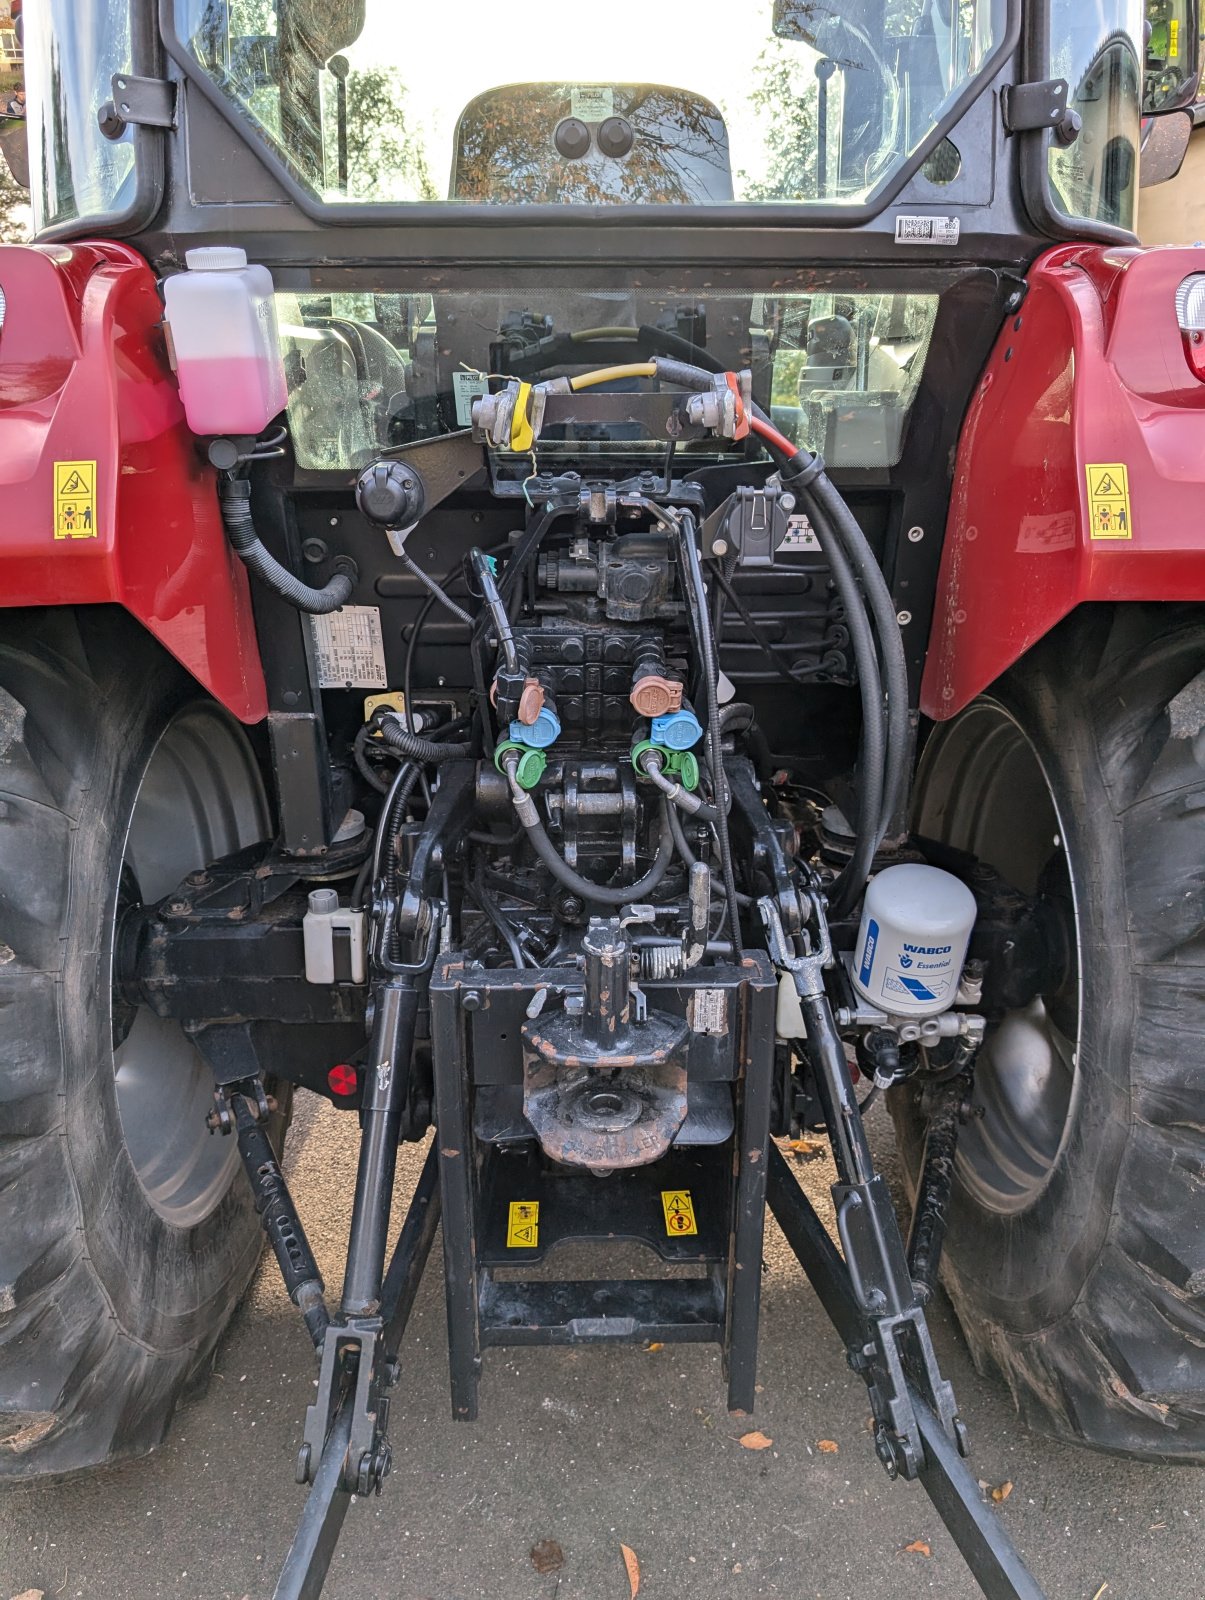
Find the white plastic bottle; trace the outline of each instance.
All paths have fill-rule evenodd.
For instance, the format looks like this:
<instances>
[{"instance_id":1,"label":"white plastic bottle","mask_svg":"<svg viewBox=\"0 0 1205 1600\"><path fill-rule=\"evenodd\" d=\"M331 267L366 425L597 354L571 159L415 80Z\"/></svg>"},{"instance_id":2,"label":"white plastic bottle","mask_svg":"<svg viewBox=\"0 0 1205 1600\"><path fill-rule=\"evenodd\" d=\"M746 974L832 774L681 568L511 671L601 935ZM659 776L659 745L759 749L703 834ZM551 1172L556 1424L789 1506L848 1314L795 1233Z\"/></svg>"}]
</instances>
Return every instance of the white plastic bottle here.
<instances>
[{"instance_id":1,"label":"white plastic bottle","mask_svg":"<svg viewBox=\"0 0 1205 1600\"><path fill-rule=\"evenodd\" d=\"M237 247L215 246L190 249L186 254L187 271L169 277L164 284L166 315L174 348L178 381L189 427L199 435L258 435L287 404L287 390L274 308L272 278L266 267L248 264L245 252Z\"/></svg>"},{"instance_id":2,"label":"white plastic bottle","mask_svg":"<svg viewBox=\"0 0 1205 1600\"><path fill-rule=\"evenodd\" d=\"M916 862L891 866L875 876L866 892L851 974L854 985L871 1005L891 1015L911 1017L933 1016L947 1009L955 999L977 911L974 895L959 879L940 869Z\"/></svg>"}]
</instances>

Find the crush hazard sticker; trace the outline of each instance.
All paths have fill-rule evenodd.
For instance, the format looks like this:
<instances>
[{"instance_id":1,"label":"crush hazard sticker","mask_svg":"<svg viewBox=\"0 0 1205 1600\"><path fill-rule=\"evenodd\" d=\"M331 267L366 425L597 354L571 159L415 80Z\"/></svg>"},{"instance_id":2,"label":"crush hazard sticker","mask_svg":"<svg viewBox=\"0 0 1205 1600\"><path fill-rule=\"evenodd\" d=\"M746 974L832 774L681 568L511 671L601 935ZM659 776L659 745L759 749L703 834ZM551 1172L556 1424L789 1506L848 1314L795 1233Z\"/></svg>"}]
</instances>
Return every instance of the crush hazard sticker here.
<instances>
[{"instance_id":1,"label":"crush hazard sticker","mask_svg":"<svg viewBox=\"0 0 1205 1600\"><path fill-rule=\"evenodd\" d=\"M1086 468L1089 504L1090 536L1092 540L1128 540L1132 538L1133 525L1126 465L1121 463L1088 464Z\"/></svg>"},{"instance_id":2,"label":"crush hazard sticker","mask_svg":"<svg viewBox=\"0 0 1205 1600\"><path fill-rule=\"evenodd\" d=\"M507 1249L531 1249L538 1247L539 1227L539 1203L535 1201L511 1201L508 1207Z\"/></svg>"},{"instance_id":3,"label":"crush hazard sticker","mask_svg":"<svg viewBox=\"0 0 1205 1600\"><path fill-rule=\"evenodd\" d=\"M667 1235L672 1237L694 1235L698 1232L690 1191L662 1191L661 1196Z\"/></svg>"},{"instance_id":4,"label":"crush hazard sticker","mask_svg":"<svg viewBox=\"0 0 1205 1600\"><path fill-rule=\"evenodd\" d=\"M54 463L54 536L56 540L93 538L97 537L96 484L97 463L93 461L65 461Z\"/></svg>"}]
</instances>

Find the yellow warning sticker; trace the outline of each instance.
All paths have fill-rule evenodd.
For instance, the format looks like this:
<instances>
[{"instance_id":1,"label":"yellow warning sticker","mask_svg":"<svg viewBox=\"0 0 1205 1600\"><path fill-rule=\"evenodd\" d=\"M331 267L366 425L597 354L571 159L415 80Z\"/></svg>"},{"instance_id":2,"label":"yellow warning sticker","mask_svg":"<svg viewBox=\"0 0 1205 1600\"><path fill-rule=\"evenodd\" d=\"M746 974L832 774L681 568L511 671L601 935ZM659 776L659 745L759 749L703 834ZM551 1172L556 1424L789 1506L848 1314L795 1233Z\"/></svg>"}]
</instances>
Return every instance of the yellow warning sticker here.
<instances>
[{"instance_id":1,"label":"yellow warning sticker","mask_svg":"<svg viewBox=\"0 0 1205 1600\"><path fill-rule=\"evenodd\" d=\"M1126 465L1119 463L1088 464L1086 468L1088 489L1090 524L1090 536L1092 540L1128 540L1132 538L1133 525Z\"/></svg>"},{"instance_id":2,"label":"yellow warning sticker","mask_svg":"<svg viewBox=\"0 0 1205 1600\"><path fill-rule=\"evenodd\" d=\"M693 1206L692 1198L689 1191L662 1191L661 1194L667 1234L671 1236L696 1235L698 1231Z\"/></svg>"},{"instance_id":3,"label":"yellow warning sticker","mask_svg":"<svg viewBox=\"0 0 1205 1600\"><path fill-rule=\"evenodd\" d=\"M93 461L54 462L54 539L93 538L97 536L96 514L96 477L97 463Z\"/></svg>"},{"instance_id":4,"label":"yellow warning sticker","mask_svg":"<svg viewBox=\"0 0 1205 1600\"><path fill-rule=\"evenodd\" d=\"M507 1249L528 1249L538 1247L538 1227L539 1203L532 1201L514 1201L509 1204L507 1235Z\"/></svg>"}]
</instances>

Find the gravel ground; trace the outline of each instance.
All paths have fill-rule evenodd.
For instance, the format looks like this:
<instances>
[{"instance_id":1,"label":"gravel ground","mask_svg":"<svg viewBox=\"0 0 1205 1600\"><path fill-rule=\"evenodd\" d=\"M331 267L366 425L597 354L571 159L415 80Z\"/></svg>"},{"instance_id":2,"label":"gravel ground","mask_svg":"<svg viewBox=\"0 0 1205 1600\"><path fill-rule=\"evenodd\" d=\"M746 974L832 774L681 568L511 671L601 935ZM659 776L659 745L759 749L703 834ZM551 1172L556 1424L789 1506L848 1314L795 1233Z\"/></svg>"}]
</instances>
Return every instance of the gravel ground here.
<instances>
[{"instance_id":1,"label":"gravel ground","mask_svg":"<svg viewBox=\"0 0 1205 1600\"><path fill-rule=\"evenodd\" d=\"M629 1600L620 1544L636 1552L642 1600L710 1600L781 1596L796 1600L968 1600L980 1592L921 1490L888 1483L869 1446L866 1397L774 1224L767 1239L758 1415L740 1427L727 1417L717 1351L710 1347L492 1352L486 1359L481 1421L469 1426L450 1422L438 1243L403 1350L405 1378L392 1407L395 1468L382 1497L351 1507L323 1600ZM0 1600L32 1590L89 1600L251 1600L269 1596L304 1496L291 1480L302 1412L314 1389L309 1345L268 1259L222 1345L209 1391L182 1409L166 1444L147 1459L54 1486L20 1486L0 1496ZM972 1432L972 1466L987 1485L1014 1485L999 1511L1052 1600L1205 1600L1205 1476L1195 1470L1134 1465L1059 1446L1022 1428L999 1381L976 1375L945 1303L932 1314L938 1351ZM355 1159L355 1126L324 1106L300 1117L289 1147L297 1197L329 1284L337 1287ZM556 1540L565 1558L559 1570L538 1574L529 1553L540 1540ZM812 1192L824 1195L827 1163L813 1161L800 1170ZM406 1150L398 1201L415 1181L422 1152ZM774 1440L771 1448L752 1453L737 1440L752 1425ZM881 1158L891 1171L890 1138L881 1122L874 1131Z\"/></svg>"}]
</instances>

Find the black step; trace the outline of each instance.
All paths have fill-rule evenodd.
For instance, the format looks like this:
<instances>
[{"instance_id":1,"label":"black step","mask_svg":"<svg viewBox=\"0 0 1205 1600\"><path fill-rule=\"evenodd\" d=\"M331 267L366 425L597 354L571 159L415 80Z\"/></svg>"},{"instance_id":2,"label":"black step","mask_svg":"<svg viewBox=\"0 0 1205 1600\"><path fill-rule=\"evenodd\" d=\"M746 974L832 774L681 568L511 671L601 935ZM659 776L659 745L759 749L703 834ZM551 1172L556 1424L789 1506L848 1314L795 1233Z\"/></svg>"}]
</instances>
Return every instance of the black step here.
<instances>
[{"instance_id":1,"label":"black step","mask_svg":"<svg viewBox=\"0 0 1205 1600\"><path fill-rule=\"evenodd\" d=\"M543 1282L495 1280L491 1274L483 1274L480 1294L481 1342L483 1346L546 1345L664 1342L695 1343L720 1342L723 1329L722 1289L712 1278L645 1280L598 1280Z\"/></svg>"}]
</instances>

